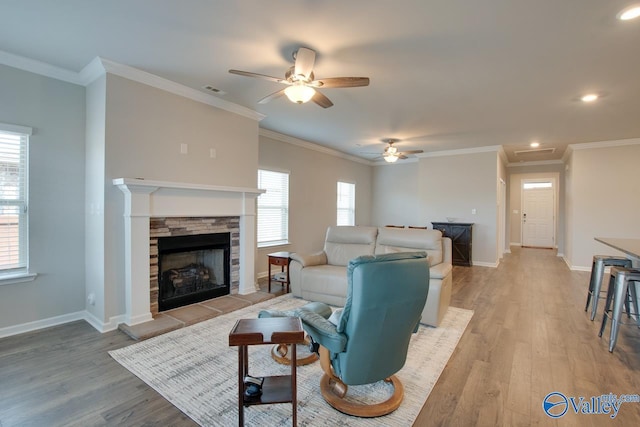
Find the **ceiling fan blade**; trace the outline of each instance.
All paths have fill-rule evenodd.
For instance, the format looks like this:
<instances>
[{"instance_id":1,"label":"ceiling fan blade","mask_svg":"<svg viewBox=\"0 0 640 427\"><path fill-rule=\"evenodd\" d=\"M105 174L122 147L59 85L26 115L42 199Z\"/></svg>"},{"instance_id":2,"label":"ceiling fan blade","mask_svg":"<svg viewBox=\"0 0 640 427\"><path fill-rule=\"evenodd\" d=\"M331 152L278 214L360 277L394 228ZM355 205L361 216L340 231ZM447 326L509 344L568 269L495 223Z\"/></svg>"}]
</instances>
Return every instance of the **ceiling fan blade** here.
<instances>
[{"instance_id":1,"label":"ceiling fan blade","mask_svg":"<svg viewBox=\"0 0 640 427\"><path fill-rule=\"evenodd\" d=\"M229 72L230 73L243 76L249 77L253 77L271 81L279 83L290 84L289 82L284 79L279 78L261 74L250 72L238 70L230 69Z\"/></svg>"},{"instance_id":2,"label":"ceiling fan blade","mask_svg":"<svg viewBox=\"0 0 640 427\"><path fill-rule=\"evenodd\" d=\"M333 104L325 95L324 95L318 91L316 89L316 91L313 97L312 96L312 101L324 108L328 108L334 105Z\"/></svg>"},{"instance_id":3,"label":"ceiling fan blade","mask_svg":"<svg viewBox=\"0 0 640 427\"><path fill-rule=\"evenodd\" d=\"M296 53L295 66L295 75L298 76L303 75L306 80L310 79L311 74L313 70L316 55L314 51L308 48L300 47Z\"/></svg>"},{"instance_id":4,"label":"ceiling fan blade","mask_svg":"<svg viewBox=\"0 0 640 427\"><path fill-rule=\"evenodd\" d=\"M281 90L273 93L263 98L258 101L258 104L263 104L267 103L284 95L284 89Z\"/></svg>"},{"instance_id":5,"label":"ceiling fan blade","mask_svg":"<svg viewBox=\"0 0 640 427\"><path fill-rule=\"evenodd\" d=\"M333 88L356 87L368 86L370 81L368 77L337 77L333 78L329 78L317 80L311 83L314 87Z\"/></svg>"},{"instance_id":6,"label":"ceiling fan blade","mask_svg":"<svg viewBox=\"0 0 640 427\"><path fill-rule=\"evenodd\" d=\"M423 153L423 150L410 150L408 151L404 151L398 154L406 155L411 154L416 154Z\"/></svg>"},{"instance_id":7,"label":"ceiling fan blade","mask_svg":"<svg viewBox=\"0 0 640 427\"><path fill-rule=\"evenodd\" d=\"M400 159L405 159L409 158L402 153L399 153L395 155Z\"/></svg>"}]
</instances>

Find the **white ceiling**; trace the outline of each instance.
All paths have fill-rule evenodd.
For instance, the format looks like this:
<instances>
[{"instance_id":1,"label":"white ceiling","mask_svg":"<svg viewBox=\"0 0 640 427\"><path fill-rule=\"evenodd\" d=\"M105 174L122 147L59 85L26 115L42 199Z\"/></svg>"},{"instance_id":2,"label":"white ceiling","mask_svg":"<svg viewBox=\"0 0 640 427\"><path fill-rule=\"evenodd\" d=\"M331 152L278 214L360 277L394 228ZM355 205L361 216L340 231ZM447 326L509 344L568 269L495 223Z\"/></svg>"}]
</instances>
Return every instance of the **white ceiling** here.
<instances>
[{"instance_id":1,"label":"white ceiling","mask_svg":"<svg viewBox=\"0 0 640 427\"><path fill-rule=\"evenodd\" d=\"M99 1L75 0L0 0L0 50L77 72L98 56L161 76L197 90L208 84L227 93L220 97L267 115L259 126L361 157L383 150L382 138L399 138L399 149L421 149L427 152L503 145L510 162L560 159L567 144L625 139L640 137L640 20L620 22L615 15L634 0L354 0L348 1L326 0L121 0ZM369 87L322 90L336 105L326 110L312 103L297 105L282 97L262 106L256 101L283 87L276 83L229 74L231 68L281 77L292 63L291 54L301 45L317 50L315 77L366 76L372 80ZM544 148L557 148L551 155L515 156L512 150L525 150L534 139ZM586 92L597 92L603 97L595 104L584 104L577 99Z\"/></svg>"}]
</instances>

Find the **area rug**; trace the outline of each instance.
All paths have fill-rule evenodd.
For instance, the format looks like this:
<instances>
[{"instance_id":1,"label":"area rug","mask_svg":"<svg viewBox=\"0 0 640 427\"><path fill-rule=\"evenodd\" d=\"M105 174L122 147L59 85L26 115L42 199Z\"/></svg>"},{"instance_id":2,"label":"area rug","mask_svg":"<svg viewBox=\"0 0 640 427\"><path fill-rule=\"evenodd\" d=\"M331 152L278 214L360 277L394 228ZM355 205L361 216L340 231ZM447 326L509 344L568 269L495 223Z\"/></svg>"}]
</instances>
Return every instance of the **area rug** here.
<instances>
[{"instance_id":1,"label":"area rug","mask_svg":"<svg viewBox=\"0 0 640 427\"><path fill-rule=\"evenodd\" d=\"M118 362L150 386L201 426L229 426L238 424L237 385L238 354L237 347L228 347L228 335L238 318L255 318L261 309L290 310L308 302L288 294L270 300L135 344L108 353ZM334 410L322 398L319 387L322 370L318 362L297 368L298 406L298 426L405 426L413 423L455 348L474 312L450 306L439 328L421 326L412 338L406 364L397 374L405 388L405 396L401 407L387 416L371 419L352 417ZM290 403L245 407L245 426L288 426L292 424ZM271 346L249 346L249 372L254 376L285 375L290 373L290 367L275 363L270 355ZM355 393L368 393L359 386Z\"/></svg>"}]
</instances>

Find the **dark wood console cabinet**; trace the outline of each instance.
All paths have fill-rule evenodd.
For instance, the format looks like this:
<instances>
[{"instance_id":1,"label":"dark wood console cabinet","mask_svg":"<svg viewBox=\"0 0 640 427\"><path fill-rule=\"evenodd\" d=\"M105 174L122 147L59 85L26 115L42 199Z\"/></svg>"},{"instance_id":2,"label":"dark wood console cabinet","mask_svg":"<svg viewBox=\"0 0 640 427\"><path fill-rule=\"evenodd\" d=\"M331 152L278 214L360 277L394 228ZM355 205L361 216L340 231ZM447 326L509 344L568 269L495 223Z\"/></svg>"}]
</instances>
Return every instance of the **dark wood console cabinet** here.
<instances>
[{"instance_id":1,"label":"dark wood console cabinet","mask_svg":"<svg viewBox=\"0 0 640 427\"><path fill-rule=\"evenodd\" d=\"M439 222L432 222L433 228L442 232L443 236L451 238L452 242L452 261L453 265L466 266L472 266L472 231L473 223L461 223Z\"/></svg>"}]
</instances>

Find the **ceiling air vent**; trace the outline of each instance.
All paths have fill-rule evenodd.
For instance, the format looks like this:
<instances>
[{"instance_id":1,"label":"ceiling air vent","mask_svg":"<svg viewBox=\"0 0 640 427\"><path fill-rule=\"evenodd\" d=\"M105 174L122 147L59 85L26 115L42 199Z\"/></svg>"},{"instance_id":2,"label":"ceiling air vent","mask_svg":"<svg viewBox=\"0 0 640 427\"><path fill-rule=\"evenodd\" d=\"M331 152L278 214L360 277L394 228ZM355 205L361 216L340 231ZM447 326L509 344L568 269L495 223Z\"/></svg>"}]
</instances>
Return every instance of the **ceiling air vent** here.
<instances>
[{"instance_id":1,"label":"ceiling air vent","mask_svg":"<svg viewBox=\"0 0 640 427\"><path fill-rule=\"evenodd\" d=\"M226 94L226 92L214 87L210 85L209 85L202 86L202 90L203 89L214 94L219 95L221 96Z\"/></svg>"},{"instance_id":2,"label":"ceiling air vent","mask_svg":"<svg viewBox=\"0 0 640 427\"><path fill-rule=\"evenodd\" d=\"M516 155L540 154L548 154L553 153L555 152L555 148L543 148L539 149L519 150L515 150L514 153Z\"/></svg>"}]
</instances>

